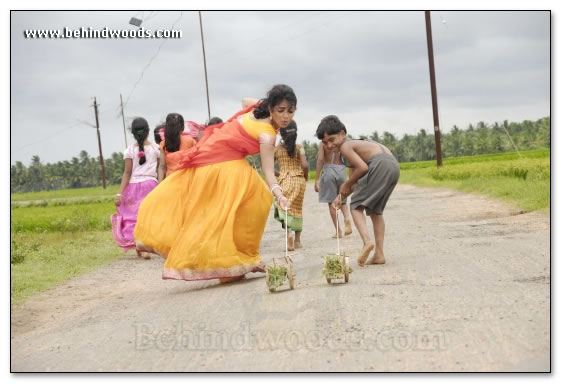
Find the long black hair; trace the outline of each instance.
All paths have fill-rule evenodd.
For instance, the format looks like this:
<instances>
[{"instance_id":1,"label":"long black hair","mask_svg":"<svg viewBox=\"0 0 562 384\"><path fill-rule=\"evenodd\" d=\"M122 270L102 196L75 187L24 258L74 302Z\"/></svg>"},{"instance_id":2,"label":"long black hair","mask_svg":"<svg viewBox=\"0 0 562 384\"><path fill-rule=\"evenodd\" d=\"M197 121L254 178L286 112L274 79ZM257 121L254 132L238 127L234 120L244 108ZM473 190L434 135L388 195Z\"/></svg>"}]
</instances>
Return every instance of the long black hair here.
<instances>
[{"instance_id":1,"label":"long black hair","mask_svg":"<svg viewBox=\"0 0 562 384\"><path fill-rule=\"evenodd\" d=\"M177 113L171 113L166 116L165 135L165 147L167 152L174 152L178 151L180 147L181 133L183 132L185 125L183 116Z\"/></svg>"},{"instance_id":2,"label":"long black hair","mask_svg":"<svg viewBox=\"0 0 562 384\"><path fill-rule=\"evenodd\" d=\"M164 129L165 131L165 124L161 123L162 124L158 124L154 130L154 137L156 144L160 144L161 140L162 142L162 138L160 135L160 130Z\"/></svg>"},{"instance_id":3,"label":"long black hair","mask_svg":"<svg viewBox=\"0 0 562 384\"><path fill-rule=\"evenodd\" d=\"M272 108L279 104L286 99L290 106L296 107L297 103L297 99L295 94L292 88L286 85L282 84L278 84L273 86L267 94L266 98L262 99L258 107L254 109L253 114L256 119L261 119L268 118L270 114L269 108Z\"/></svg>"},{"instance_id":4,"label":"long black hair","mask_svg":"<svg viewBox=\"0 0 562 384\"><path fill-rule=\"evenodd\" d=\"M205 125L208 126L209 126L222 123L224 121L221 118L217 117L213 117L209 119Z\"/></svg>"},{"instance_id":5,"label":"long black hair","mask_svg":"<svg viewBox=\"0 0 562 384\"><path fill-rule=\"evenodd\" d=\"M280 134L283 140L283 144L287 150L290 157L295 157L296 153L295 152L296 147L297 131L297 124L293 119L286 128L280 128Z\"/></svg>"},{"instance_id":6,"label":"long black hair","mask_svg":"<svg viewBox=\"0 0 562 384\"><path fill-rule=\"evenodd\" d=\"M149 132L149 127L148 123L145 119L141 117L136 117L133 121L131 125L131 129L133 136L137 142L139 147L139 154L141 153L143 154L139 159L140 166L146 162L146 156L144 155L144 142L148 136Z\"/></svg>"}]
</instances>

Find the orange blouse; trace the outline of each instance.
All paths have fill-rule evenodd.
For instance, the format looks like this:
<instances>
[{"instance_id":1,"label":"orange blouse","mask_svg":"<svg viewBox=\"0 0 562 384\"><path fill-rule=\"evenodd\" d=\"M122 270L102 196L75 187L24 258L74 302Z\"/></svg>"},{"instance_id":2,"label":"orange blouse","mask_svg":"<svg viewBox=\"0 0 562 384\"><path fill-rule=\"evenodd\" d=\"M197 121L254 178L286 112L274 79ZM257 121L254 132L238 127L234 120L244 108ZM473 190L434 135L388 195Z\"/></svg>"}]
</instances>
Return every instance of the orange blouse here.
<instances>
[{"instance_id":1,"label":"orange blouse","mask_svg":"<svg viewBox=\"0 0 562 384\"><path fill-rule=\"evenodd\" d=\"M160 149L165 153L167 172L166 173L166 177L172 173L182 168L180 164L177 160L177 156L170 156L171 154L166 150L165 145L165 141L161 141L160 145ZM180 152L185 151L192 147L196 144L195 140L189 136L181 135L180 138L180 147L178 151L171 153L176 153Z\"/></svg>"}]
</instances>

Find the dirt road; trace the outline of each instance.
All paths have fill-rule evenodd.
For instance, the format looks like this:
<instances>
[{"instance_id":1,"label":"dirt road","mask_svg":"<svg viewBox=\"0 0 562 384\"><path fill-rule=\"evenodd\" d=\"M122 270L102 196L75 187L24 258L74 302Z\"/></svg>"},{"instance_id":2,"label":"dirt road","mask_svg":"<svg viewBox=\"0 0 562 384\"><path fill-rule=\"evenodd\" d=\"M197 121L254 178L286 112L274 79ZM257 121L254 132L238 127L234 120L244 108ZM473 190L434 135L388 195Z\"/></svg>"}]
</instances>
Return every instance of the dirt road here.
<instances>
[{"instance_id":1,"label":"dirt road","mask_svg":"<svg viewBox=\"0 0 562 384\"><path fill-rule=\"evenodd\" d=\"M305 199L303 245L293 256L296 275L296 290L269 294L262 274L249 274L246 281L222 286L214 282L161 281L162 259L142 260L133 255L36 296L11 312L11 367L13 371L506 371L548 371L550 367L550 218L538 213L520 214L518 210L495 200L456 192L399 185L390 200L385 213L387 235L385 245L387 264L358 268L355 259L361 245L357 232L342 240L342 249L352 256L353 273L348 284L327 284L321 274L322 256L337 249L327 207L319 203L310 184ZM267 262L284 254L284 230L270 217L262 243L262 259Z\"/></svg>"}]
</instances>

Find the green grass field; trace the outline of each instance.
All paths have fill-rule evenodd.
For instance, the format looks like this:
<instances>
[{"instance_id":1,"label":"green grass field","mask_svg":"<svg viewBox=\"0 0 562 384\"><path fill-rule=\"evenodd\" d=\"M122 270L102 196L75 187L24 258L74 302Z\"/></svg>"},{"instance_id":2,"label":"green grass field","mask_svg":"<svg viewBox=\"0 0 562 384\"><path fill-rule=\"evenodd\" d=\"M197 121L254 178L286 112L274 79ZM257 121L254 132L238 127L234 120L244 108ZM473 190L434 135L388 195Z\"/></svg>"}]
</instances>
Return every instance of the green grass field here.
<instances>
[{"instance_id":1,"label":"green grass field","mask_svg":"<svg viewBox=\"0 0 562 384\"><path fill-rule=\"evenodd\" d=\"M34 294L60 284L74 277L91 271L119 259L123 256L123 251L115 245L110 231L102 232L68 233L61 232L43 233L18 232L12 233L11 248L12 262L15 257L19 261L11 264L11 290L12 306L16 306L24 300Z\"/></svg>"},{"instance_id":2,"label":"green grass field","mask_svg":"<svg viewBox=\"0 0 562 384\"><path fill-rule=\"evenodd\" d=\"M68 189L52 191L21 193L11 194L11 202L22 201L45 200L70 198L77 199L88 199L104 197L113 197L119 188L119 185L112 185L104 189L100 187L73 189Z\"/></svg>"},{"instance_id":3,"label":"green grass field","mask_svg":"<svg viewBox=\"0 0 562 384\"><path fill-rule=\"evenodd\" d=\"M12 304L16 305L32 295L66 281L71 278L96 269L100 266L119 259L124 255L123 251L115 245L111 232L110 215L117 212L112 199L118 185L106 188L93 188L19 194L12 194L11 225L11 290Z\"/></svg>"},{"instance_id":4,"label":"green grass field","mask_svg":"<svg viewBox=\"0 0 562 384\"><path fill-rule=\"evenodd\" d=\"M444 159L442 168L437 168L435 161L408 163L401 163L400 183L429 187L448 188L472 193L476 193L502 199L515 205L527 212L537 210L545 213L549 211L550 203L550 150L535 150L522 152L521 157L516 153L511 153Z\"/></svg>"},{"instance_id":5,"label":"green grass field","mask_svg":"<svg viewBox=\"0 0 562 384\"><path fill-rule=\"evenodd\" d=\"M527 159L550 159L550 149L537 149L539 150L524 151L519 154L516 152L511 152L483 155L448 158L443 158L443 166L476 163L481 163L512 160ZM435 167L436 163L435 159L430 161L408 162L400 164L401 170L422 168Z\"/></svg>"},{"instance_id":6,"label":"green grass field","mask_svg":"<svg viewBox=\"0 0 562 384\"><path fill-rule=\"evenodd\" d=\"M82 204L76 201L67 201L67 204L58 206L39 206L12 208L11 213L11 226L12 232L75 232L98 231L110 231L111 227L110 215L117 212L113 202L106 202Z\"/></svg>"}]
</instances>

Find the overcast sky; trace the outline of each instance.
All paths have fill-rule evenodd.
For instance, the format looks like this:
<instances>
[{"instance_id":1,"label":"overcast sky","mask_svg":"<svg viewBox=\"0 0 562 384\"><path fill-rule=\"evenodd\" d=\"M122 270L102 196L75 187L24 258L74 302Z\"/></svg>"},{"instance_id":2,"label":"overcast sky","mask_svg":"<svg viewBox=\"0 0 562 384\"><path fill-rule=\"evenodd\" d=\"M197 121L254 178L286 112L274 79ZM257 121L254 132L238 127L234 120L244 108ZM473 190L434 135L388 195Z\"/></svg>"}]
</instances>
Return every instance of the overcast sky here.
<instances>
[{"instance_id":1,"label":"overcast sky","mask_svg":"<svg viewBox=\"0 0 562 384\"><path fill-rule=\"evenodd\" d=\"M118 97L123 93L126 122L137 116L146 117L152 129L171 112L181 113L185 119L203 123L207 118L204 70L198 14L194 11L88 12L11 12L11 163L21 161L28 166L33 155L39 155L43 163L69 160L84 149L92 156L99 156L92 105L94 95L100 105L100 128L104 158L126 149ZM209 86L211 114L226 119L239 110L242 97L262 97L273 84L284 83L293 87L299 100L295 119L299 128L299 140L315 141L314 133L321 118L328 114L337 114L354 136L386 131L399 135L416 134L422 127L431 133L433 125L424 12L363 11L257 12L202 12ZM515 12L501 11L433 11L432 24L441 129L447 133L454 124L464 129L470 123L533 120L550 115L550 13L538 11ZM143 27L154 30L174 28L183 31L182 39L24 39L23 30L30 29L94 28L137 29L127 22L134 16L144 19ZM129 145L133 136L127 133Z\"/></svg>"}]
</instances>

